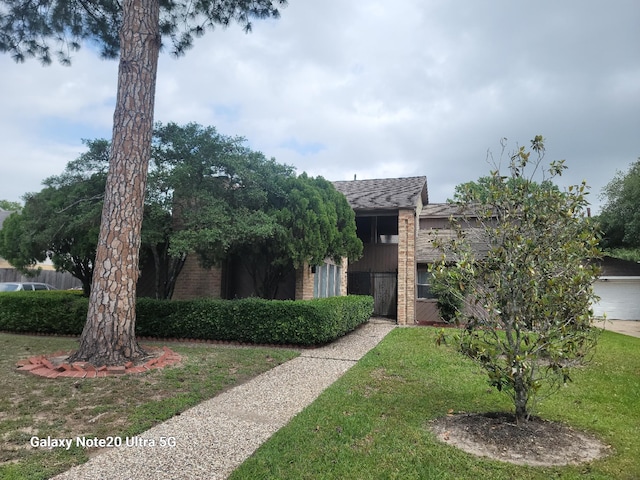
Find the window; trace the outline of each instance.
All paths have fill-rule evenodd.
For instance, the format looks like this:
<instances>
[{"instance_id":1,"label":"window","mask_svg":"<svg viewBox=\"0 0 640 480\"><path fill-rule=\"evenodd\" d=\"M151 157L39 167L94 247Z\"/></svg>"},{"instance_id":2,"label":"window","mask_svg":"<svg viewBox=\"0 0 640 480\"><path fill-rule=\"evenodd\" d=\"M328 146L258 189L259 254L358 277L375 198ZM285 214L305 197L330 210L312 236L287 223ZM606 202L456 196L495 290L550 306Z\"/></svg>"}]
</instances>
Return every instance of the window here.
<instances>
[{"instance_id":1,"label":"window","mask_svg":"<svg viewBox=\"0 0 640 480\"><path fill-rule=\"evenodd\" d=\"M398 244L398 217L395 215L389 215L387 216L371 216L357 217L356 222L357 234L360 240L365 244L377 243Z\"/></svg>"},{"instance_id":2,"label":"window","mask_svg":"<svg viewBox=\"0 0 640 480\"><path fill-rule=\"evenodd\" d=\"M325 263L323 266L316 266L314 280L314 298L323 298L335 296L339 296L341 288L341 277L342 267L333 264Z\"/></svg>"},{"instance_id":3,"label":"window","mask_svg":"<svg viewBox=\"0 0 640 480\"><path fill-rule=\"evenodd\" d=\"M365 244L373 243L372 238L373 221L376 217L356 217L356 229L358 238Z\"/></svg>"},{"instance_id":4,"label":"window","mask_svg":"<svg viewBox=\"0 0 640 480\"><path fill-rule=\"evenodd\" d=\"M431 283L432 275L426 267L419 267L417 274L417 297L424 299L436 299L436 296L432 293L431 288Z\"/></svg>"}]
</instances>

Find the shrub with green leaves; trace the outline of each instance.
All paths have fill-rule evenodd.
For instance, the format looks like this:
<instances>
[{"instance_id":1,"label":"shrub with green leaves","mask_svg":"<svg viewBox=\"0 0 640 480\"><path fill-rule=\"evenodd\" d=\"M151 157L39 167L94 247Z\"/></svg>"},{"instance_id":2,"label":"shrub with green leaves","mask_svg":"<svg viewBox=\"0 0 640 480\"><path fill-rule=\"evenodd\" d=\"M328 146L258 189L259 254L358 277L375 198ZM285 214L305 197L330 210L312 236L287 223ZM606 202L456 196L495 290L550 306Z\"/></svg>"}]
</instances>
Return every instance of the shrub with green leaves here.
<instances>
[{"instance_id":1,"label":"shrub with green leaves","mask_svg":"<svg viewBox=\"0 0 640 480\"><path fill-rule=\"evenodd\" d=\"M552 162L546 170L540 166L545 153L543 138L538 136L530 143L537 160L533 160L523 146L510 157L510 175L504 177L498 169L492 172L481 193L465 184L456 193L461 212L473 212L463 219L453 220L457 235L451 242L438 244L443 252L443 260L434 270L434 275L445 282L453 276L469 279L464 298L458 293L466 308L460 314L465 327L458 339L462 352L480 363L488 374L491 385L511 395L518 421L527 420L537 395L553 391L570 379L570 368L584 360L596 342L598 330L592 327L593 312L590 305L596 299L591 286L598 273L597 267L587 260L600 256L596 226L586 213L588 191L585 182L562 191L551 182L566 169L564 161ZM542 174L542 183L534 180L536 171ZM485 245L480 254L477 248L479 244ZM472 224L478 227L462 228Z\"/></svg>"},{"instance_id":2,"label":"shrub with green leaves","mask_svg":"<svg viewBox=\"0 0 640 480\"><path fill-rule=\"evenodd\" d=\"M139 298L136 307L136 332L138 336L165 338L176 338L231 341L261 344L317 345L327 343L341 337L369 319L373 312L373 298L366 296L347 296L301 301L278 301L253 298L238 300L205 299L184 301L171 301ZM88 300L78 293L62 292L12 292L0 294L0 331L28 333L80 335L85 324L88 305Z\"/></svg>"}]
</instances>

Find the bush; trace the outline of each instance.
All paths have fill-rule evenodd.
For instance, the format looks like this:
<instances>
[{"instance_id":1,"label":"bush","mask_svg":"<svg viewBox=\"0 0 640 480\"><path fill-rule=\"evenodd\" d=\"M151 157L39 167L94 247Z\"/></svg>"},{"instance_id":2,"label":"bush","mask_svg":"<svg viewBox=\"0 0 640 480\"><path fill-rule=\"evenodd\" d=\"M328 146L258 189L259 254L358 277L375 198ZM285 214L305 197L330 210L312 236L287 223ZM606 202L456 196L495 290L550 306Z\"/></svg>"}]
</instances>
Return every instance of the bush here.
<instances>
[{"instance_id":1,"label":"bush","mask_svg":"<svg viewBox=\"0 0 640 480\"><path fill-rule=\"evenodd\" d=\"M82 292L70 291L43 291L33 292L22 291L18 292L0 293L0 330L19 333L55 334L64 335L79 335L82 331L86 320L88 305L88 299L82 296Z\"/></svg>"},{"instance_id":2,"label":"bush","mask_svg":"<svg viewBox=\"0 0 640 480\"><path fill-rule=\"evenodd\" d=\"M136 334L140 336L164 338L176 338L231 341L264 344L318 345L330 342L344 335L369 319L373 311L373 298L366 296L349 296L303 301L279 301L258 299L226 300L206 299L186 301L166 301L139 297L137 304ZM0 294L0 330L23 333L65 334L80 335L85 322L88 305L87 299L71 292L33 292L13 293Z\"/></svg>"}]
</instances>

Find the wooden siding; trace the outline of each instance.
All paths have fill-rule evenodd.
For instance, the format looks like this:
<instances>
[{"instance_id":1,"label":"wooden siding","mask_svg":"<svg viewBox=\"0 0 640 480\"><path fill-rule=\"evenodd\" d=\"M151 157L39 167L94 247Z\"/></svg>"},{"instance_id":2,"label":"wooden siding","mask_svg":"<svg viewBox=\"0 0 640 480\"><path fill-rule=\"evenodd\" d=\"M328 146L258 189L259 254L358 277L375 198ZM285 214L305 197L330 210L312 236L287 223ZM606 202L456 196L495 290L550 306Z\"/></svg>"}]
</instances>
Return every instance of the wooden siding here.
<instances>
[{"instance_id":1,"label":"wooden siding","mask_svg":"<svg viewBox=\"0 0 640 480\"><path fill-rule=\"evenodd\" d=\"M398 244L364 244L363 258L349 265L349 271L354 272L396 272L398 267Z\"/></svg>"}]
</instances>

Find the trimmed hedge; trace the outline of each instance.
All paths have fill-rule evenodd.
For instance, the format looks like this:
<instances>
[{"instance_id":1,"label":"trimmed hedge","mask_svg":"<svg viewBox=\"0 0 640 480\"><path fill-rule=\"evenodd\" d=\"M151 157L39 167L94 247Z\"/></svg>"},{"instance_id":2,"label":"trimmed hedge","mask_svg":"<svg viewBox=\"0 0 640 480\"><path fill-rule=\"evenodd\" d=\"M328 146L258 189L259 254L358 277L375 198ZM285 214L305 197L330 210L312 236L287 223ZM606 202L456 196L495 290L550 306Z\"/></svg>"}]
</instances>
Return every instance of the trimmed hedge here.
<instances>
[{"instance_id":1,"label":"trimmed hedge","mask_svg":"<svg viewBox=\"0 0 640 480\"><path fill-rule=\"evenodd\" d=\"M368 296L348 296L302 301L272 301L260 299L224 300L207 299L186 301L161 301L145 298L138 299L137 308L136 335L147 337L197 339L269 344L318 345L327 343L341 337L369 319L373 311L373 299ZM75 293L65 292L12 292L0 295L0 330L21 333L80 335L85 322L88 305L87 299Z\"/></svg>"}]
</instances>

